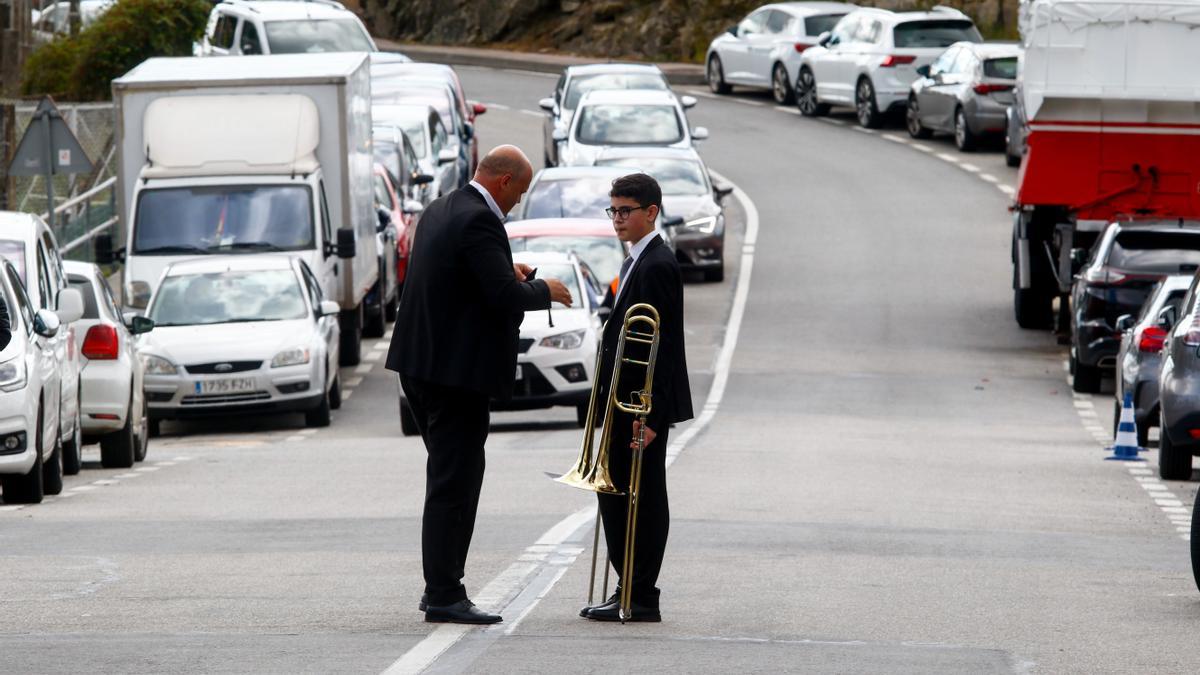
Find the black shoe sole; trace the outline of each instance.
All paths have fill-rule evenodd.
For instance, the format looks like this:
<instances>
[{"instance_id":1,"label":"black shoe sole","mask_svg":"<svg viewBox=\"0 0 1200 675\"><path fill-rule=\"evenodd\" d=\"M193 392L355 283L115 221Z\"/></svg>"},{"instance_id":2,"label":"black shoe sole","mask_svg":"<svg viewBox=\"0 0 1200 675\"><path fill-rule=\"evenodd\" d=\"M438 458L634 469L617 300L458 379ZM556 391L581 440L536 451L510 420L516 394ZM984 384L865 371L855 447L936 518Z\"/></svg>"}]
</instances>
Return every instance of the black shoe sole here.
<instances>
[{"instance_id":1,"label":"black shoe sole","mask_svg":"<svg viewBox=\"0 0 1200 675\"><path fill-rule=\"evenodd\" d=\"M645 622L648 623L661 623L661 615L635 615L625 620L625 623ZM601 622L621 622L620 617L613 615L597 615L588 614L584 617L590 620Z\"/></svg>"},{"instance_id":2,"label":"black shoe sole","mask_svg":"<svg viewBox=\"0 0 1200 675\"><path fill-rule=\"evenodd\" d=\"M446 617L432 617L426 614L424 621L428 623L454 623L468 625L488 625L502 622L501 618L490 620L463 620Z\"/></svg>"}]
</instances>

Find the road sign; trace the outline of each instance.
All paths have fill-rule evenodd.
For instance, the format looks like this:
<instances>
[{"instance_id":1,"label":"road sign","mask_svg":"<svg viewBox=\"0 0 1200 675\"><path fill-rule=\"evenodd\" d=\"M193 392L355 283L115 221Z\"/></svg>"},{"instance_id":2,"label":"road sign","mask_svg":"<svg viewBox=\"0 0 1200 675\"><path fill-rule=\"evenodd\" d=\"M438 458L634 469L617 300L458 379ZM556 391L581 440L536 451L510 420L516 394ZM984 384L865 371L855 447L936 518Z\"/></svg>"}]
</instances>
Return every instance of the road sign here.
<instances>
[{"instance_id":1,"label":"road sign","mask_svg":"<svg viewBox=\"0 0 1200 675\"><path fill-rule=\"evenodd\" d=\"M40 175L45 178L48 202L49 224L53 229L55 218L55 203L53 191L53 175L92 172L93 166L77 139L65 122L51 98L47 96L42 99L34 113L33 117L20 142L9 168L9 176L29 176Z\"/></svg>"}]
</instances>

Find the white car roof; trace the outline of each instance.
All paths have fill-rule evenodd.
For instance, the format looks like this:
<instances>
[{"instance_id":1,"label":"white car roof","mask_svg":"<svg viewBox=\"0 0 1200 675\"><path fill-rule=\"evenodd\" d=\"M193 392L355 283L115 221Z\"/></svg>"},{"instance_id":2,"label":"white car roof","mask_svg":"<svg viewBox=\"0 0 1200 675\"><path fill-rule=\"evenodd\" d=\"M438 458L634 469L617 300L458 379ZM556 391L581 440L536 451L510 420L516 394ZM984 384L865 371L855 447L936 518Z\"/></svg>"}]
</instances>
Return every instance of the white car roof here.
<instances>
[{"instance_id":1,"label":"white car roof","mask_svg":"<svg viewBox=\"0 0 1200 675\"><path fill-rule=\"evenodd\" d=\"M258 271L291 269L295 257L272 254L223 255L192 258L173 263L167 269L164 276L177 276L187 274L200 274L227 271Z\"/></svg>"},{"instance_id":2,"label":"white car roof","mask_svg":"<svg viewBox=\"0 0 1200 675\"><path fill-rule=\"evenodd\" d=\"M96 280L102 276L100 269L93 263L71 260L63 260L63 264L64 272L69 275L73 274L87 277L90 280Z\"/></svg>"},{"instance_id":3,"label":"white car roof","mask_svg":"<svg viewBox=\"0 0 1200 675\"><path fill-rule=\"evenodd\" d=\"M678 106L678 101L674 93L668 90L620 89L587 91L579 102L579 106L602 104L615 104L634 105L638 104L651 105L661 105L666 104Z\"/></svg>"},{"instance_id":4,"label":"white car roof","mask_svg":"<svg viewBox=\"0 0 1200 675\"><path fill-rule=\"evenodd\" d=\"M852 4L831 2L785 2L767 5L762 8L780 9L796 16L809 16L821 14L842 13L847 13L860 7Z\"/></svg>"},{"instance_id":5,"label":"white car roof","mask_svg":"<svg viewBox=\"0 0 1200 675\"><path fill-rule=\"evenodd\" d=\"M11 234L18 234L22 238L26 238L38 224L38 219L32 214L20 212L4 211L0 211L0 233Z\"/></svg>"},{"instance_id":6,"label":"white car roof","mask_svg":"<svg viewBox=\"0 0 1200 675\"><path fill-rule=\"evenodd\" d=\"M605 73L645 73L662 75L662 71L657 65L651 64L629 63L604 63L602 64L592 64L569 66L565 69L565 73L570 76Z\"/></svg>"},{"instance_id":7,"label":"white car roof","mask_svg":"<svg viewBox=\"0 0 1200 675\"><path fill-rule=\"evenodd\" d=\"M564 252L552 251L541 251L535 252L523 251L513 253L514 262L521 262L535 267L539 264L565 264L574 265L577 259L572 255Z\"/></svg>"},{"instance_id":8,"label":"white car roof","mask_svg":"<svg viewBox=\"0 0 1200 675\"><path fill-rule=\"evenodd\" d=\"M379 103L372 105L372 116L374 124L388 124L397 119L410 119L426 121L429 115L437 115L437 111L431 106L424 104L406 103Z\"/></svg>"},{"instance_id":9,"label":"white car roof","mask_svg":"<svg viewBox=\"0 0 1200 675\"><path fill-rule=\"evenodd\" d=\"M628 170L618 167L594 166L573 166L569 167L548 167L538 171L534 182L565 180L572 180L593 177L610 177L615 178L627 174Z\"/></svg>"},{"instance_id":10,"label":"white car roof","mask_svg":"<svg viewBox=\"0 0 1200 675\"><path fill-rule=\"evenodd\" d=\"M697 151L693 148L653 146L610 146L601 151L596 160L623 158L642 158L686 160L700 162L702 161Z\"/></svg>"},{"instance_id":11,"label":"white car roof","mask_svg":"<svg viewBox=\"0 0 1200 675\"><path fill-rule=\"evenodd\" d=\"M243 16L256 16L265 22L281 20L326 19L337 19L358 18L346 8L320 2L311 2L268 0L235 0L231 2L225 2L217 6L225 9L232 8L245 10L237 13Z\"/></svg>"}]
</instances>

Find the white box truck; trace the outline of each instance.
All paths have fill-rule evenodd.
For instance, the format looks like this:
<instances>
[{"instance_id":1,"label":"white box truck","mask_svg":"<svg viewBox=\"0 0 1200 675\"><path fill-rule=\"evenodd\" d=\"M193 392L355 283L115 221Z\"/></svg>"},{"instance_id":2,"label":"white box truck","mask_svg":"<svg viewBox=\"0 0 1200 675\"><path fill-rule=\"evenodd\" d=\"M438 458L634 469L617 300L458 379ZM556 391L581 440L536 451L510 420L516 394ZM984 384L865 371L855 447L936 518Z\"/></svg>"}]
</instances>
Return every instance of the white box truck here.
<instances>
[{"instance_id":1,"label":"white box truck","mask_svg":"<svg viewBox=\"0 0 1200 675\"><path fill-rule=\"evenodd\" d=\"M324 295L341 305L342 365L359 363L365 298L379 282L372 164L369 64L362 52L241 57L234 59L186 58L151 58L112 83L118 146L119 212L124 232L124 248L115 250L111 238L97 240L97 259L125 259L123 302L127 307L144 309L165 267L179 259L212 254L282 254L302 257L320 281Z\"/></svg>"}]
</instances>

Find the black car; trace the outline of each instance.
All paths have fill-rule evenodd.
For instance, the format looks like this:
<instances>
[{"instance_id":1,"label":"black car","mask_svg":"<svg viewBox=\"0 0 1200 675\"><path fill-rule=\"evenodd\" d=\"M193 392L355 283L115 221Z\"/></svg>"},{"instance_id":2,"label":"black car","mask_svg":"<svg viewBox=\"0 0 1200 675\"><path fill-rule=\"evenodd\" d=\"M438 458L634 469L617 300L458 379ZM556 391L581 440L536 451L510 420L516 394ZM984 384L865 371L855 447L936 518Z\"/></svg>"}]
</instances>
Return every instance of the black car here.
<instances>
[{"instance_id":1,"label":"black car","mask_svg":"<svg viewBox=\"0 0 1200 675\"><path fill-rule=\"evenodd\" d=\"M1138 223L1111 223L1093 246L1086 263L1076 276L1071 293L1072 339L1070 353L1070 369L1073 376L1073 389L1078 392L1099 392L1102 371L1113 372L1122 334L1118 327L1118 318L1128 314L1137 314L1156 284L1169 274L1194 273L1200 266L1200 228L1195 224Z\"/></svg>"}]
</instances>

